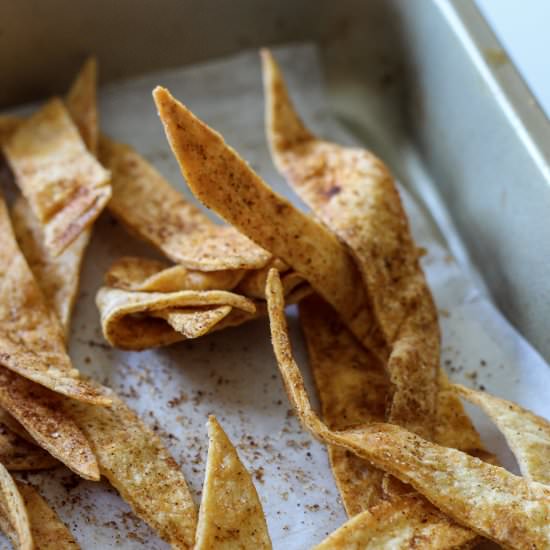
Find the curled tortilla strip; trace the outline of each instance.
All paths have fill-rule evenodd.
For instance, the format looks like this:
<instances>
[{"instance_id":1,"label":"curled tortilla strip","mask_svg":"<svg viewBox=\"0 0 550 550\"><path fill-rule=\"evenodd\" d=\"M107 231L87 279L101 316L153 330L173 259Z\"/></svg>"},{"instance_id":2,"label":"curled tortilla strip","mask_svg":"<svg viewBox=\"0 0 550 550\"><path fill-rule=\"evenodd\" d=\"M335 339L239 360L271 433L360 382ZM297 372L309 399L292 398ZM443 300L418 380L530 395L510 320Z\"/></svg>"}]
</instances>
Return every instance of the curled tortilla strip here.
<instances>
[{"instance_id":1,"label":"curled tortilla strip","mask_svg":"<svg viewBox=\"0 0 550 550\"><path fill-rule=\"evenodd\" d=\"M280 70L269 51L263 50L262 54L266 103L266 128L273 159L278 169L298 194L324 223L348 246L356 260L366 287L368 299L385 340L391 351L387 366L392 384L387 419L429 439L433 437L438 387L438 372L440 356L440 334L436 307L418 259L418 254L393 177L381 161L365 149L344 147L318 139L304 126L293 108Z\"/></svg>"},{"instance_id":2,"label":"curled tortilla strip","mask_svg":"<svg viewBox=\"0 0 550 550\"><path fill-rule=\"evenodd\" d=\"M181 265L172 265L152 259L137 257L123 257L112 264L105 276L105 286L127 290L149 292L175 292L183 290L233 290L245 274L245 270L227 270L203 272L194 270L190 270Z\"/></svg>"},{"instance_id":3,"label":"curled tortilla strip","mask_svg":"<svg viewBox=\"0 0 550 550\"><path fill-rule=\"evenodd\" d=\"M43 225L46 245L54 257L58 255L80 235L98 216L110 198L109 174L87 150L67 110L59 99L52 99L40 110L22 124L3 147L6 158L13 172L18 185L29 202L33 212Z\"/></svg>"},{"instance_id":4,"label":"curled tortilla strip","mask_svg":"<svg viewBox=\"0 0 550 550\"><path fill-rule=\"evenodd\" d=\"M17 483L17 487L24 501L30 523L31 533L37 550L76 550L80 548L67 527L61 520L55 512L32 485L27 483Z\"/></svg>"},{"instance_id":5,"label":"curled tortilla strip","mask_svg":"<svg viewBox=\"0 0 550 550\"><path fill-rule=\"evenodd\" d=\"M468 401L480 407L495 423L504 436L518 463L521 472L526 478L550 485L550 472L548 456L550 458L550 424L546 419L542 418L512 402L496 397L484 392L474 390L458 384L453 384L451 390Z\"/></svg>"},{"instance_id":6,"label":"curled tortilla strip","mask_svg":"<svg viewBox=\"0 0 550 550\"><path fill-rule=\"evenodd\" d=\"M216 271L230 269L254 269L263 267L270 258L270 254L257 246L233 228L214 224L195 206L189 202L174 188L142 157L130 147L102 137L100 141L100 160L111 170L113 195L109 203L109 210L134 234L157 248L173 261L190 269L202 271Z\"/></svg>"},{"instance_id":7,"label":"curled tortilla strip","mask_svg":"<svg viewBox=\"0 0 550 550\"><path fill-rule=\"evenodd\" d=\"M208 421L209 445L205 477L196 536L195 550L225 549L230 550L250 550L271 549L272 547L262 506L250 475L240 460L236 450L214 416L209 416Z\"/></svg>"},{"instance_id":8,"label":"curled tortilla strip","mask_svg":"<svg viewBox=\"0 0 550 550\"><path fill-rule=\"evenodd\" d=\"M376 422L344 431L331 431L319 418L311 407L301 374L292 354L284 312L284 298L277 270L272 270L268 276L267 295L273 347L289 399L298 417L306 429L325 443L341 446L413 487L436 507L462 525L508 548L547 548L550 544L550 487L514 475L500 467L489 464L458 450L434 444L397 425Z\"/></svg>"},{"instance_id":9,"label":"curled tortilla strip","mask_svg":"<svg viewBox=\"0 0 550 550\"><path fill-rule=\"evenodd\" d=\"M12 211L13 228L19 245L39 286L49 306L54 312L61 323L65 338L67 340L70 326L70 320L78 292L80 272L85 250L88 244L91 234L88 229L83 232L57 257L52 257L44 241L42 227L30 208L28 203L22 196L15 201Z\"/></svg>"},{"instance_id":10,"label":"curled tortilla strip","mask_svg":"<svg viewBox=\"0 0 550 550\"><path fill-rule=\"evenodd\" d=\"M16 243L5 203L0 196L0 305L0 364L28 379L67 396L77 399L99 404L109 404L104 396L99 395L90 385L78 378L78 371L73 368L65 349L63 331L53 311L49 309L32 273Z\"/></svg>"},{"instance_id":11,"label":"curled tortilla strip","mask_svg":"<svg viewBox=\"0 0 550 550\"><path fill-rule=\"evenodd\" d=\"M29 442L18 435L3 423L0 423L0 463L4 465L9 471L23 471L49 469L60 465L60 463L46 451L34 444Z\"/></svg>"},{"instance_id":12,"label":"curled tortilla strip","mask_svg":"<svg viewBox=\"0 0 550 550\"><path fill-rule=\"evenodd\" d=\"M20 117L13 115L0 115L0 147L1 149L4 145L11 137L22 123L24 119Z\"/></svg>"},{"instance_id":13,"label":"curled tortilla strip","mask_svg":"<svg viewBox=\"0 0 550 550\"><path fill-rule=\"evenodd\" d=\"M193 549L197 517L195 506L180 467L164 447L156 434L144 424L130 408L110 390L103 388L113 403L111 407L96 407L70 400L65 400L65 409L75 420L91 443L99 464L101 472L132 508L136 514L154 529L160 537L178 549Z\"/></svg>"},{"instance_id":14,"label":"curled tortilla strip","mask_svg":"<svg viewBox=\"0 0 550 550\"><path fill-rule=\"evenodd\" d=\"M255 311L254 302L242 296L226 291L182 291L170 293L148 292L134 292L106 287L102 287L98 292L96 302L100 311L101 321L104 336L111 345L124 349L132 349L137 350L152 347L166 345L185 339L185 335L175 329L165 318L173 314L177 316L184 309L196 311L206 310L205 319L198 314L193 318L187 317L188 321L194 319L198 324L196 329L189 328L190 332L198 332L200 336L205 331L197 329L200 324L205 330L212 315L209 311L216 306L229 306L253 315ZM180 314L179 321L173 321L176 325L184 320Z\"/></svg>"},{"instance_id":15,"label":"curled tortilla strip","mask_svg":"<svg viewBox=\"0 0 550 550\"><path fill-rule=\"evenodd\" d=\"M33 550L34 546L28 514L22 497L18 490L16 483L4 466L0 462L0 529L9 537L13 544L15 550Z\"/></svg>"},{"instance_id":16,"label":"curled tortilla strip","mask_svg":"<svg viewBox=\"0 0 550 550\"><path fill-rule=\"evenodd\" d=\"M40 446L83 478L93 480L99 480L99 470L97 461L87 439L72 418L61 411L61 398L54 393L38 385L34 384L4 368L0 368L0 406L11 414L27 431Z\"/></svg>"},{"instance_id":17,"label":"curled tortilla strip","mask_svg":"<svg viewBox=\"0 0 550 550\"><path fill-rule=\"evenodd\" d=\"M360 338L370 334L374 327L360 275L345 247L322 225L298 210L288 201L272 191L239 155L223 141L223 137L194 116L187 108L173 98L165 88L157 87L154 92L154 97L167 137L189 187L198 199L252 240L282 260L308 281L314 289L330 303Z\"/></svg>"}]
</instances>

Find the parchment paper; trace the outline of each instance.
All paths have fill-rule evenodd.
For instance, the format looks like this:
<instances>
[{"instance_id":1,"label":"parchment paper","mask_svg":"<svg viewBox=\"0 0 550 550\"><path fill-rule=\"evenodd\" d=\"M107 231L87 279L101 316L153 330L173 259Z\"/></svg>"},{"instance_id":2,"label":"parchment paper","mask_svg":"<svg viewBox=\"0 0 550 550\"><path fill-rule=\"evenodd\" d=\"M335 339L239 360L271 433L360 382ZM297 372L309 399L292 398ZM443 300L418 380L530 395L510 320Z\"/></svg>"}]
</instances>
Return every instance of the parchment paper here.
<instances>
[{"instance_id":1,"label":"parchment paper","mask_svg":"<svg viewBox=\"0 0 550 550\"><path fill-rule=\"evenodd\" d=\"M76 367L117 390L160 435L184 471L199 504L207 446L205 423L208 413L215 413L236 446L245 465L254 473L275 549L306 549L319 542L346 519L334 485L323 446L304 433L290 413L273 356L266 319L196 340L157 350L131 354L110 348L102 338L94 297L109 263L123 255L158 255L128 235L107 213L98 221L85 263L81 291L73 322L70 351ZM264 135L262 86L258 53L249 52L229 58L190 68L170 70L103 87L100 91L102 131L132 145L156 166L174 185L189 196L168 146L150 94L155 85L162 84L222 134L276 190L298 202L272 167ZM547 392L550 385L550 370L541 358L502 317L482 291L478 291L464 269L459 267L439 237L439 231L405 190L403 196L417 242L429 251L423 263L439 309L443 336L442 363L452 379L510 398L545 416L550 416ZM83 548L167 548L149 528L131 514L129 508L106 483L85 482L62 468L53 471L27 475L70 527ZM324 97L320 64L315 47L306 45L275 49L300 113L315 132L335 141L358 144L331 116ZM508 467L515 468L514 461L498 433L483 416L474 416L487 445L498 454ZM293 344L305 376L310 377L294 308L290 310ZM439 227L445 235L453 234L452 226ZM443 210L437 212L435 219L446 220ZM429 205L439 204L427 197Z\"/></svg>"}]
</instances>

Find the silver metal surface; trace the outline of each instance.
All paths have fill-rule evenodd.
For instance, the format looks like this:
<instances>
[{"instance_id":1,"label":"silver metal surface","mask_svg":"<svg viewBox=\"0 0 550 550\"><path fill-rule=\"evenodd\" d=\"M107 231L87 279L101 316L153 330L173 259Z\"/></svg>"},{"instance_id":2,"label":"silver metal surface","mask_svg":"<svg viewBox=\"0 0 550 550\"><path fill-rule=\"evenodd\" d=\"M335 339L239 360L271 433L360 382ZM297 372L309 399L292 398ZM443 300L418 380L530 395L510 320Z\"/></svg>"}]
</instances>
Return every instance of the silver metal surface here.
<instances>
[{"instance_id":1,"label":"silver metal surface","mask_svg":"<svg viewBox=\"0 0 550 550\"><path fill-rule=\"evenodd\" d=\"M473 261L482 274L496 303L513 323L549 361L550 352L550 126L471 0L312 0L296 1L238 0L129 0L81 2L66 0L3 0L0 7L0 105L8 106L64 89L85 54L95 52L99 58L103 81L204 60L240 49L281 42L312 40L322 45L333 105L342 120L390 164L403 183L423 196L443 197ZM449 242L455 254L465 262L468 255L455 243Z\"/></svg>"}]
</instances>

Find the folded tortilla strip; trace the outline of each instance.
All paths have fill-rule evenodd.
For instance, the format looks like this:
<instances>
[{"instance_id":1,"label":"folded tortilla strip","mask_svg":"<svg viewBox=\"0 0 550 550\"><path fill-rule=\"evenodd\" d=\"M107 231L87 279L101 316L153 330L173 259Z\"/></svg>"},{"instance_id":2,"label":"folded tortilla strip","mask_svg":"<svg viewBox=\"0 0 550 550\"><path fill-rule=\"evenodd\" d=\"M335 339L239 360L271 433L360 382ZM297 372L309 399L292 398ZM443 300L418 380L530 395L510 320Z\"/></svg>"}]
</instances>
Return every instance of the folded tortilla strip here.
<instances>
[{"instance_id":1,"label":"folded tortilla strip","mask_svg":"<svg viewBox=\"0 0 550 550\"><path fill-rule=\"evenodd\" d=\"M40 446L76 473L85 479L98 480L100 476L97 461L87 439L72 418L61 411L61 398L49 390L31 382L0 366L0 406L7 411L18 421Z\"/></svg>"},{"instance_id":2,"label":"folded tortilla strip","mask_svg":"<svg viewBox=\"0 0 550 550\"><path fill-rule=\"evenodd\" d=\"M233 228L214 224L195 206L189 202L157 172L155 168L129 146L117 143L101 136L99 158L111 171L112 177L111 182L113 194L108 206L110 211L136 236L153 245L173 261L189 269L201 271L217 271L229 269L254 269L263 267L271 256Z\"/></svg>"},{"instance_id":3,"label":"folded tortilla strip","mask_svg":"<svg viewBox=\"0 0 550 550\"><path fill-rule=\"evenodd\" d=\"M278 169L297 193L326 225L349 247L361 272L373 312L391 352L387 364L392 386L387 419L429 439L433 437L438 387L438 372L440 356L440 335L437 313L433 299L418 259L418 254L393 177L381 161L366 149L343 147L317 138L305 128L294 109L279 68L268 50L262 50L266 105L266 128L273 159Z\"/></svg>"},{"instance_id":4,"label":"folded tortilla strip","mask_svg":"<svg viewBox=\"0 0 550 550\"><path fill-rule=\"evenodd\" d=\"M252 550L271 549L272 547L262 506L250 475L240 460L236 450L214 416L209 416L208 422L209 444L208 455L196 536L195 550L223 549L230 550Z\"/></svg>"},{"instance_id":5,"label":"folded tortilla strip","mask_svg":"<svg viewBox=\"0 0 550 550\"><path fill-rule=\"evenodd\" d=\"M363 337L371 331L373 325L360 275L345 247L323 226L312 218L297 210L290 202L273 192L239 155L223 141L223 137L194 116L187 108L173 98L165 88L157 87L154 92L154 98L170 144L188 185L197 198L244 234L290 266L333 306L357 335Z\"/></svg>"},{"instance_id":6,"label":"folded tortilla strip","mask_svg":"<svg viewBox=\"0 0 550 550\"><path fill-rule=\"evenodd\" d=\"M33 212L43 225L46 245L54 257L58 255L80 235L98 216L110 198L109 174L86 149L78 130L61 100L54 98L22 124L3 147L6 158L14 174L16 182L29 202Z\"/></svg>"},{"instance_id":7,"label":"folded tortilla strip","mask_svg":"<svg viewBox=\"0 0 550 550\"><path fill-rule=\"evenodd\" d=\"M65 409L75 420L91 443L99 464L101 473L130 505L136 514L154 529L162 539L178 549L193 549L196 526L196 510L189 489L179 466L164 447L156 434L144 424L128 406L110 390L103 388L113 403L111 407L96 407L70 400L65 400Z\"/></svg>"},{"instance_id":8,"label":"folded tortilla strip","mask_svg":"<svg viewBox=\"0 0 550 550\"><path fill-rule=\"evenodd\" d=\"M512 402L491 395L485 392L477 391L454 383L451 390L468 401L480 407L494 422L504 436L518 463L522 475L528 479L550 485L550 469L549 465L550 449L550 424L546 419L542 418Z\"/></svg>"},{"instance_id":9,"label":"folded tortilla strip","mask_svg":"<svg viewBox=\"0 0 550 550\"><path fill-rule=\"evenodd\" d=\"M132 292L103 286L98 292L96 300L100 313L104 337L112 345L120 348L137 350L166 345L185 339L185 335L179 332L164 319L167 315L184 309L196 312L206 310L203 322L207 324L206 318L211 319L210 309L221 306L229 306L251 314L255 312L254 302L242 296L226 291L182 291L170 293L148 292ZM201 324L198 312L193 322ZM184 321L181 315L178 322Z\"/></svg>"},{"instance_id":10,"label":"folded tortilla strip","mask_svg":"<svg viewBox=\"0 0 550 550\"><path fill-rule=\"evenodd\" d=\"M76 550L80 548L67 527L61 520L55 512L32 485L27 483L17 483L17 487L24 501L30 523L31 533L37 550Z\"/></svg>"},{"instance_id":11,"label":"folded tortilla strip","mask_svg":"<svg viewBox=\"0 0 550 550\"><path fill-rule=\"evenodd\" d=\"M40 290L16 242L4 200L0 198L0 364L28 379L72 398L100 404L108 404L108 400L101 396L86 382L78 379L78 371L72 367L69 357L66 353L62 328L54 312L50 311Z\"/></svg>"},{"instance_id":12,"label":"folded tortilla strip","mask_svg":"<svg viewBox=\"0 0 550 550\"><path fill-rule=\"evenodd\" d=\"M0 463L4 465L9 471L22 471L39 470L52 468L61 465L58 461L47 452L38 446L22 438L4 424L0 422Z\"/></svg>"},{"instance_id":13,"label":"folded tortilla strip","mask_svg":"<svg viewBox=\"0 0 550 550\"><path fill-rule=\"evenodd\" d=\"M190 270L181 265L170 265L165 262L139 257L123 257L112 264L105 276L105 286L127 290L149 292L175 292L183 290L233 290L245 274L245 270L227 270L203 272L194 270Z\"/></svg>"},{"instance_id":14,"label":"folded tortilla strip","mask_svg":"<svg viewBox=\"0 0 550 550\"><path fill-rule=\"evenodd\" d=\"M268 276L267 295L273 347L289 399L296 414L304 427L323 442L341 446L413 487L436 507L462 525L508 548L526 549L536 547L545 548L550 546L550 487L514 475L500 467L484 462L461 451L432 443L397 425L376 422L343 431L330 430L312 409L300 371L292 355L284 313L284 298L277 270L272 270Z\"/></svg>"},{"instance_id":15,"label":"folded tortilla strip","mask_svg":"<svg viewBox=\"0 0 550 550\"><path fill-rule=\"evenodd\" d=\"M22 497L18 490L16 483L4 466L0 462L0 528L11 540L15 550L33 550L34 546L28 514Z\"/></svg>"},{"instance_id":16,"label":"folded tortilla strip","mask_svg":"<svg viewBox=\"0 0 550 550\"><path fill-rule=\"evenodd\" d=\"M2 148L6 142L7 142L19 127L22 123L24 119L21 117L13 115L0 115L0 148Z\"/></svg>"}]
</instances>

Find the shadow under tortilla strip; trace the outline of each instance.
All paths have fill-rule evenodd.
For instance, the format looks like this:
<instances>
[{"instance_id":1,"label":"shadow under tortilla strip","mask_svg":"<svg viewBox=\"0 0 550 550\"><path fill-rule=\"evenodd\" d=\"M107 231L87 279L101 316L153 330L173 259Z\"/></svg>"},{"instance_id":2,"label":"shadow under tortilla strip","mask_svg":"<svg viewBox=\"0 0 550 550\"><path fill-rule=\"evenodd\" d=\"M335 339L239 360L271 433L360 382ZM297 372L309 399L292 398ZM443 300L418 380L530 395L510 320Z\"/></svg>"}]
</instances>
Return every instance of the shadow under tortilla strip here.
<instances>
[{"instance_id":1,"label":"shadow under tortilla strip","mask_svg":"<svg viewBox=\"0 0 550 550\"><path fill-rule=\"evenodd\" d=\"M76 550L80 548L67 527L61 520L55 512L31 484L18 482L17 487L24 501L27 512L33 539L37 550Z\"/></svg>"},{"instance_id":2,"label":"shadow under tortilla strip","mask_svg":"<svg viewBox=\"0 0 550 550\"><path fill-rule=\"evenodd\" d=\"M5 203L0 196L0 364L28 379L72 398L100 404L108 404L108 400L101 396L87 383L78 379L78 371L73 368L65 348L63 331L55 314L49 309L28 265L16 242Z\"/></svg>"},{"instance_id":3,"label":"shadow under tortilla strip","mask_svg":"<svg viewBox=\"0 0 550 550\"><path fill-rule=\"evenodd\" d=\"M245 270L226 270L202 272L188 269L181 265L170 265L164 262L140 257L122 257L111 265L104 279L106 286L125 290L149 292L175 292L183 290L232 290L244 276Z\"/></svg>"},{"instance_id":4,"label":"shadow under tortilla strip","mask_svg":"<svg viewBox=\"0 0 550 550\"><path fill-rule=\"evenodd\" d=\"M383 366L376 357L363 348L345 326L331 307L318 296L314 295L302 301L299 306L300 322L307 346L310 365L319 397L323 420L331 430L341 430L372 421L384 421L389 382ZM382 488L383 472L341 447L328 446L329 459L335 480L348 516L353 516L379 503L385 496Z\"/></svg>"},{"instance_id":5,"label":"shadow under tortilla strip","mask_svg":"<svg viewBox=\"0 0 550 550\"><path fill-rule=\"evenodd\" d=\"M75 420L90 441L98 461L101 473L130 505L134 512L157 532L162 539L179 549L193 549L197 517L196 510L187 484L179 466L164 447L156 434L144 424L130 408L111 391L104 389L113 402L111 407L100 408L68 400L64 401L66 410Z\"/></svg>"},{"instance_id":6,"label":"shadow under tortilla strip","mask_svg":"<svg viewBox=\"0 0 550 550\"><path fill-rule=\"evenodd\" d=\"M480 407L493 421L504 436L518 463L521 472L524 477L550 486L550 469L549 465L550 449L550 424L546 419L542 418L512 402L491 395L484 392L473 390L461 385L455 384L450 388L455 394Z\"/></svg>"},{"instance_id":7,"label":"shadow under tortilla strip","mask_svg":"<svg viewBox=\"0 0 550 550\"><path fill-rule=\"evenodd\" d=\"M47 469L55 467L61 464L47 452L35 444L24 439L14 432L5 424L0 423L0 463L4 465L9 471L26 471Z\"/></svg>"},{"instance_id":8,"label":"shadow under tortilla strip","mask_svg":"<svg viewBox=\"0 0 550 550\"><path fill-rule=\"evenodd\" d=\"M65 339L69 336L71 315L78 292L81 267L85 250L88 244L91 233L87 228L57 257L52 257L45 243L41 224L37 220L24 197L19 197L15 202L11 212L14 231L19 245L48 304L60 321L63 328Z\"/></svg>"},{"instance_id":9,"label":"shadow under tortilla strip","mask_svg":"<svg viewBox=\"0 0 550 550\"><path fill-rule=\"evenodd\" d=\"M462 525L508 548L526 549L536 547L547 548L550 541L550 487L514 475L500 467L489 464L458 450L434 444L399 426L386 423L374 423L343 431L331 431L312 409L300 371L293 357L284 312L284 299L278 273L271 270L266 291L273 347L289 399L297 416L305 428L323 442L343 447L414 488L440 510Z\"/></svg>"},{"instance_id":10,"label":"shadow under tortilla strip","mask_svg":"<svg viewBox=\"0 0 550 550\"><path fill-rule=\"evenodd\" d=\"M365 284L369 303L390 351L387 368L392 383L387 418L389 422L398 424L428 439L433 438L440 357L440 334L436 307L418 259L418 252L409 229L408 221L392 176L381 161L365 149L344 147L318 139L304 127L293 107L280 70L269 52L265 49L262 53L266 106L266 127L273 159L278 169L301 198L312 208L315 213L349 248L356 260ZM363 340L365 346L372 351L373 345Z\"/></svg>"},{"instance_id":11,"label":"shadow under tortilla strip","mask_svg":"<svg viewBox=\"0 0 550 550\"><path fill-rule=\"evenodd\" d=\"M183 174L191 190L200 201L255 242L282 260L308 281L314 289L332 305L357 335L364 336L371 331L373 325L360 275L346 248L322 225L297 209L286 199L272 191L265 183L233 149L224 142L223 137L197 118L184 106L173 98L165 88L157 87L154 92L155 101L169 142Z\"/></svg>"},{"instance_id":12,"label":"shadow under tortilla strip","mask_svg":"<svg viewBox=\"0 0 550 550\"><path fill-rule=\"evenodd\" d=\"M97 481L100 477L97 461L88 441L73 419L61 410L62 398L56 394L15 374L8 370L0 367L0 406L12 415L27 431L39 445L77 474L85 479Z\"/></svg>"},{"instance_id":13,"label":"shadow under tortilla strip","mask_svg":"<svg viewBox=\"0 0 550 550\"><path fill-rule=\"evenodd\" d=\"M259 550L272 548L265 517L260 500L250 475L240 460L236 450L214 416L209 416L208 422L209 447L196 536L195 550L223 549L228 550Z\"/></svg>"},{"instance_id":14,"label":"shadow under tortilla strip","mask_svg":"<svg viewBox=\"0 0 550 550\"><path fill-rule=\"evenodd\" d=\"M14 550L33 550L34 546L28 514L22 497L18 490L16 483L4 466L0 462L0 529L9 537L13 544Z\"/></svg>"},{"instance_id":15,"label":"shadow under tortilla strip","mask_svg":"<svg viewBox=\"0 0 550 550\"><path fill-rule=\"evenodd\" d=\"M263 267L271 256L233 228L215 224L202 212L166 181L154 167L128 145L120 144L102 136L100 140L100 160L111 172L112 197L108 205L109 209L133 234L154 246L174 262L190 269L205 271L216 271L228 269L254 269Z\"/></svg>"},{"instance_id":16,"label":"shadow under tortilla strip","mask_svg":"<svg viewBox=\"0 0 550 550\"><path fill-rule=\"evenodd\" d=\"M254 302L247 298L227 291L184 291L169 293L147 292L134 292L106 287L101 287L96 297L96 301L100 314L103 333L107 341L114 347L137 350L166 345L185 339L184 334L178 332L164 320L165 312L184 309L195 311L216 306L230 306L250 314L255 312ZM212 317L207 312L206 317Z\"/></svg>"},{"instance_id":17,"label":"shadow under tortilla strip","mask_svg":"<svg viewBox=\"0 0 550 550\"><path fill-rule=\"evenodd\" d=\"M86 149L85 145L61 100L54 98L22 124L3 147L6 158L14 174L16 182L29 202L33 212L43 225L46 245L53 256L57 256L81 234L99 215L110 197L109 174Z\"/></svg>"}]
</instances>

